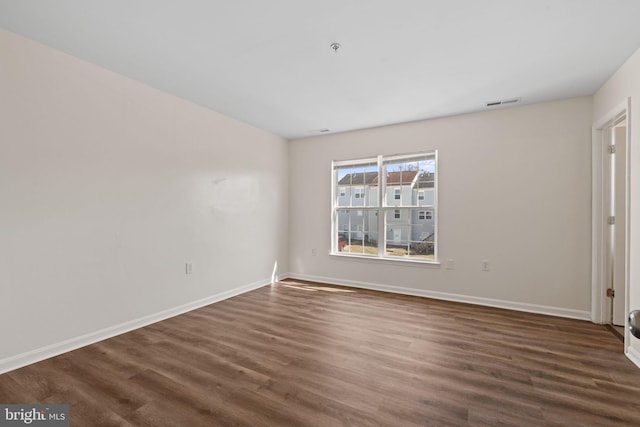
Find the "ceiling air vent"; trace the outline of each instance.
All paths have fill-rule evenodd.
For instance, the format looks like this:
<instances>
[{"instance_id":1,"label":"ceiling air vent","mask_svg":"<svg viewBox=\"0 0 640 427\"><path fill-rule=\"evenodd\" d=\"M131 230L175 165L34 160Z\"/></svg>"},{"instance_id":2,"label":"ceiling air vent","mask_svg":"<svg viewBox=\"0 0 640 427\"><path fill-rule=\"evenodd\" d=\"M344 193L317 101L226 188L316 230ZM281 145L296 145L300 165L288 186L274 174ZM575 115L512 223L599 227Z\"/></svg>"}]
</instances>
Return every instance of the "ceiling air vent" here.
<instances>
[{"instance_id":1,"label":"ceiling air vent","mask_svg":"<svg viewBox=\"0 0 640 427\"><path fill-rule=\"evenodd\" d=\"M520 98L514 98L510 99L502 100L488 102L486 103L486 107L491 107L516 103L520 101L522 99Z\"/></svg>"},{"instance_id":2,"label":"ceiling air vent","mask_svg":"<svg viewBox=\"0 0 640 427\"><path fill-rule=\"evenodd\" d=\"M326 128L322 128L320 129L316 129L308 130L307 133L308 134L312 135L317 134L326 133L330 132L330 129Z\"/></svg>"}]
</instances>

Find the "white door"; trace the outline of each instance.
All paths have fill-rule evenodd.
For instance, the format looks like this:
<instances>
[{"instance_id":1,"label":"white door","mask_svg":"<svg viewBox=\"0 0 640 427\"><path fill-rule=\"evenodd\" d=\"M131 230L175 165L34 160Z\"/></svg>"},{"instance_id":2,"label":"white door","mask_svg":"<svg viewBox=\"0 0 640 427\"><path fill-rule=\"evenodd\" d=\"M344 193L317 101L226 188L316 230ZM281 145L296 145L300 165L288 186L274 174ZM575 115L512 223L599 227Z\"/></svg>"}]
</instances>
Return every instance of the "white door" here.
<instances>
[{"instance_id":1,"label":"white door","mask_svg":"<svg viewBox=\"0 0 640 427\"><path fill-rule=\"evenodd\" d=\"M605 206L607 229L605 235L605 285L607 289L606 321L618 326L624 326L626 317L626 247L627 243L626 236L626 171L626 140L627 132L625 117L617 119L610 127L604 129L605 143L609 147L607 157L605 161Z\"/></svg>"},{"instance_id":2,"label":"white door","mask_svg":"<svg viewBox=\"0 0 640 427\"><path fill-rule=\"evenodd\" d=\"M612 323L615 325L624 326L626 317L625 302L625 280L626 270L625 266L626 250L626 144L627 127L618 125L614 130L613 135L615 150L613 157L612 195L614 223L612 233L613 238L612 253L612 287L614 291L612 310Z\"/></svg>"},{"instance_id":3,"label":"white door","mask_svg":"<svg viewBox=\"0 0 640 427\"><path fill-rule=\"evenodd\" d=\"M393 239L394 243L400 243L401 241L401 229L393 229Z\"/></svg>"}]
</instances>

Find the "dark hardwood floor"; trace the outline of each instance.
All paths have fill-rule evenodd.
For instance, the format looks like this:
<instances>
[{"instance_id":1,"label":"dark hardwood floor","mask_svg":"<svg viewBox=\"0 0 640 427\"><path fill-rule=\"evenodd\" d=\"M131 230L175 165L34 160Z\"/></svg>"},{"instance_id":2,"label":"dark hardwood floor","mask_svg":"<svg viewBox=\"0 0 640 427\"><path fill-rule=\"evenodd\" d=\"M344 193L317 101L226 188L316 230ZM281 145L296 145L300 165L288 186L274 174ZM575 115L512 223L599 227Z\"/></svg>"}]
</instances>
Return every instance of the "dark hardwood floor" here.
<instances>
[{"instance_id":1,"label":"dark hardwood floor","mask_svg":"<svg viewBox=\"0 0 640 427\"><path fill-rule=\"evenodd\" d=\"M70 403L71 426L558 426L640 426L640 370L624 357L622 344L606 327L586 322L434 300L289 280L266 287L0 376L0 403Z\"/></svg>"}]
</instances>

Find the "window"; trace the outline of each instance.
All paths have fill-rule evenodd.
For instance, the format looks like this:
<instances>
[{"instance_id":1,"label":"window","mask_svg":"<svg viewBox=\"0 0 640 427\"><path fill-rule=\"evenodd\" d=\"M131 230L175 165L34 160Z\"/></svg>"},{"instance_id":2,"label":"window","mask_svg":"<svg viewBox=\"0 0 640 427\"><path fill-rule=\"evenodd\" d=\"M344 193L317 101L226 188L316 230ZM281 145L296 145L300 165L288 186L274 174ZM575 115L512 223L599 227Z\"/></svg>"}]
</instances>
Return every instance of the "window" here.
<instances>
[{"instance_id":1,"label":"window","mask_svg":"<svg viewBox=\"0 0 640 427\"><path fill-rule=\"evenodd\" d=\"M420 220L431 220L432 218L432 213L429 211L419 211L418 218Z\"/></svg>"},{"instance_id":2,"label":"window","mask_svg":"<svg viewBox=\"0 0 640 427\"><path fill-rule=\"evenodd\" d=\"M430 262L437 261L437 229L436 225L437 201L437 151L426 153L404 155L382 156L353 160L333 162L332 245L332 253L344 256L365 256L375 258Z\"/></svg>"}]
</instances>

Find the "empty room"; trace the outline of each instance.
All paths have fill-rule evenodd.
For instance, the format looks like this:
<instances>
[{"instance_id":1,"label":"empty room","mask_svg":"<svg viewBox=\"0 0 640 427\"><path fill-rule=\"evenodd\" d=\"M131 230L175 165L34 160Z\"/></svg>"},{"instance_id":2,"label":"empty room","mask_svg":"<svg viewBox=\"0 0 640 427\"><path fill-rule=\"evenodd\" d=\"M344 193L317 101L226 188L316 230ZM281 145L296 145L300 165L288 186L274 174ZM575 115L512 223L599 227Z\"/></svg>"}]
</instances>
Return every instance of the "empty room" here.
<instances>
[{"instance_id":1,"label":"empty room","mask_svg":"<svg viewBox=\"0 0 640 427\"><path fill-rule=\"evenodd\" d=\"M640 199L640 4L637 0L269 1L161 1L0 0L0 426L640 426Z\"/></svg>"}]
</instances>

